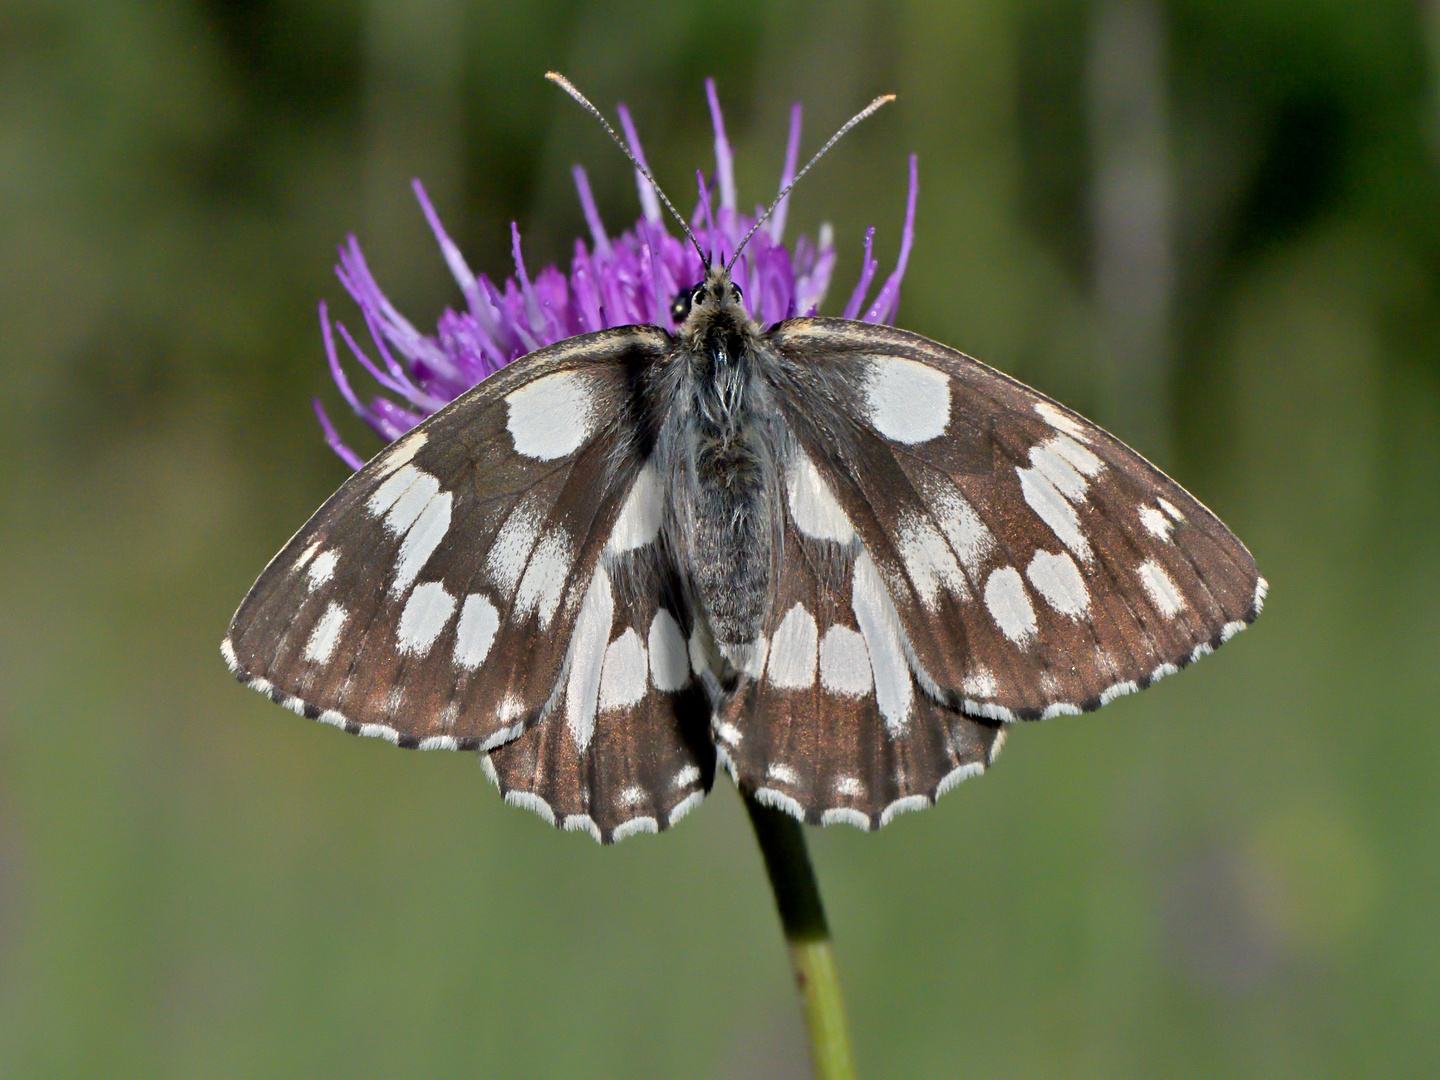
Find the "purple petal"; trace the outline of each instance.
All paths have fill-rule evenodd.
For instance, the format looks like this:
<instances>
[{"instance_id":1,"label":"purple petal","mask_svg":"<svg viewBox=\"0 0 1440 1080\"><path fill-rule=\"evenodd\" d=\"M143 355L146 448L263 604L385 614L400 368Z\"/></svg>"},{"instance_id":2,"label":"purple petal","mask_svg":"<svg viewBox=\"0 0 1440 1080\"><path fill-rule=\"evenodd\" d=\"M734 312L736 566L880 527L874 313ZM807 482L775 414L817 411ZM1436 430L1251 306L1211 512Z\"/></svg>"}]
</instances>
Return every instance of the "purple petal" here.
<instances>
[{"instance_id":1,"label":"purple petal","mask_svg":"<svg viewBox=\"0 0 1440 1080\"><path fill-rule=\"evenodd\" d=\"M612 258L612 249L597 209L584 168L578 164L573 166L572 172L583 210L597 254L604 259Z\"/></svg>"},{"instance_id":2,"label":"purple petal","mask_svg":"<svg viewBox=\"0 0 1440 1080\"><path fill-rule=\"evenodd\" d=\"M841 317L848 320L856 319L879 263L871 257L875 232L875 227L870 225L865 236L861 275Z\"/></svg>"},{"instance_id":3,"label":"purple petal","mask_svg":"<svg viewBox=\"0 0 1440 1080\"><path fill-rule=\"evenodd\" d=\"M323 432L325 440L332 450L353 470L358 470L363 467L364 461L342 441L325 412L319 397L314 397L312 401L313 407Z\"/></svg>"},{"instance_id":4,"label":"purple petal","mask_svg":"<svg viewBox=\"0 0 1440 1080\"><path fill-rule=\"evenodd\" d=\"M869 322L888 323L898 308L899 291L913 243L915 214L918 191L918 157L912 153L909 160L909 189L907 199L907 208L901 246L896 268L887 280L864 319Z\"/></svg>"},{"instance_id":5,"label":"purple petal","mask_svg":"<svg viewBox=\"0 0 1440 1080\"><path fill-rule=\"evenodd\" d=\"M737 204L732 152L727 139L715 82L713 78L707 78L705 85L712 121L720 198L722 224L726 223L726 210L733 217Z\"/></svg>"},{"instance_id":6,"label":"purple petal","mask_svg":"<svg viewBox=\"0 0 1440 1080\"><path fill-rule=\"evenodd\" d=\"M646 221L663 224L662 208L657 194L641 172L636 170L636 180L639 197ZM618 106L619 116L626 140L635 157L645 169L649 171L649 165L646 159L635 127L628 110L621 102Z\"/></svg>"},{"instance_id":7,"label":"purple petal","mask_svg":"<svg viewBox=\"0 0 1440 1080\"><path fill-rule=\"evenodd\" d=\"M412 189L441 250L448 267L468 300L476 289L475 277L465 261L462 254L443 228L439 218L424 189L422 182L417 178L412 180Z\"/></svg>"},{"instance_id":8,"label":"purple petal","mask_svg":"<svg viewBox=\"0 0 1440 1080\"><path fill-rule=\"evenodd\" d=\"M797 165L801 130L802 107L798 102L792 105L790 125L785 161L778 191L782 191L793 181ZM772 241L777 245L782 241L788 210L789 194L778 203L767 226Z\"/></svg>"}]
</instances>

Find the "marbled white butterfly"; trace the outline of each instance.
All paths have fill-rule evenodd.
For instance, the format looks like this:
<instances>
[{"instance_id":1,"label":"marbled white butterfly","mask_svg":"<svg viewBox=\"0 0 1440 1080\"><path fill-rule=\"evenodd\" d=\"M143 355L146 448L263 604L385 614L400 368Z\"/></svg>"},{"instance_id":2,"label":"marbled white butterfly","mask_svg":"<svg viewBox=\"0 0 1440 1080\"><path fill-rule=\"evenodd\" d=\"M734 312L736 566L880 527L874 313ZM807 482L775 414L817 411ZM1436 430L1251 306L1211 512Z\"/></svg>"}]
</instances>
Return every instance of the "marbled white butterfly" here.
<instances>
[{"instance_id":1,"label":"marbled white butterfly","mask_svg":"<svg viewBox=\"0 0 1440 1080\"><path fill-rule=\"evenodd\" d=\"M737 249L676 298L676 334L643 324L577 336L529 354L435 413L349 478L271 562L238 609L221 650L237 677L298 713L407 747L476 750L508 800L604 842L670 826L702 800L721 764L758 800L811 823L878 827L989 766L1011 722L1090 710L1174 672L1227 640L1257 616L1267 587L1243 544L1197 500L1114 437L1034 390L954 350L898 328L831 318L794 318L766 328L751 319L730 273ZM833 137L823 150L887 99L879 99ZM551 76L597 117L599 112L562 78Z\"/></svg>"}]
</instances>

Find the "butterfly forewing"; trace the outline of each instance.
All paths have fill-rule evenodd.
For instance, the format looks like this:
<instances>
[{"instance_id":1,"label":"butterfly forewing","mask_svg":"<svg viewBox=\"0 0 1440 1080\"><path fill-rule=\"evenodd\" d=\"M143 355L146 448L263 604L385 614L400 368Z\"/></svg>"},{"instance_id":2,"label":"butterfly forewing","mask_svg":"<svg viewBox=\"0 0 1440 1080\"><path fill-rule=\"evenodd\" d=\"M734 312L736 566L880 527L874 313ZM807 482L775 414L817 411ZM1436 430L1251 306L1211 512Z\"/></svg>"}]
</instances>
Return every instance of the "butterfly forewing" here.
<instances>
[{"instance_id":1,"label":"butterfly forewing","mask_svg":"<svg viewBox=\"0 0 1440 1080\"><path fill-rule=\"evenodd\" d=\"M631 327L576 338L534 353L437 412L347 481L272 561L239 608L225 643L226 658L239 676L293 709L354 731L418 746L491 747L518 735L553 703L571 634L604 545L644 459L647 428L637 399L639 374L663 354L666 337L655 328Z\"/></svg>"},{"instance_id":2,"label":"butterfly forewing","mask_svg":"<svg viewBox=\"0 0 1440 1080\"><path fill-rule=\"evenodd\" d=\"M1019 383L953 350L895 328L835 320L801 319L782 324L768 338L783 359L778 395L797 438L858 533L895 608L917 673L934 697L973 714L1000 719L1030 718L1092 708L1176 669L1235 633L1256 616L1265 588L1244 545L1188 493L1111 435Z\"/></svg>"}]
</instances>

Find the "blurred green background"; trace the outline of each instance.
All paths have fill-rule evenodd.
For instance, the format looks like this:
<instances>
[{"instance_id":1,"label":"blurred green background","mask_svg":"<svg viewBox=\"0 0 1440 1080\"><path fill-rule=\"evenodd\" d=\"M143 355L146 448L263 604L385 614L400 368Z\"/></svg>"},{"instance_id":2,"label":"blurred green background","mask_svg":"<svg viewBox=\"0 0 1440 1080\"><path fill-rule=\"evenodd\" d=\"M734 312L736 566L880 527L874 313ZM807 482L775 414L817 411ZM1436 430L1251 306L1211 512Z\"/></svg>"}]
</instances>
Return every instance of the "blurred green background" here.
<instances>
[{"instance_id":1,"label":"blurred green background","mask_svg":"<svg viewBox=\"0 0 1440 1080\"><path fill-rule=\"evenodd\" d=\"M1414 0L918 0L914 3L238 0L0 1L0 1076L11 1077L803 1077L808 1066L779 931L746 820L728 780L676 831L603 849L502 804L469 755L411 754L296 719L230 680L216 650L231 612L268 557L346 473L319 440L309 396L344 411L323 370L316 301L358 321L331 271L336 243L355 230L390 297L422 327L459 298L407 187L419 175L477 271L509 272L508 222L521 223L530 267L567 259L583 226L568 168L583 161L612 232L639 215L631 174L600 133L540 73L561 68L608 110L629 103L659 177L689 205L695 166L712 166L703 77L716 76L737 152L742 205L769 198L780 167L789 102L804 101L807 149L878 91L902 96L838 147L792 202L790 236L834 222L841 262L826 311L844 305L870 223L887 273L904 211L906 153L920 154L919 231L898 321L1017 374L1113 427L1163 464L1247 540L1273 588L1259 625L1192 671L1095 715L1022 728L992 774L876 834L811 831L866 1077L1435 1077L1440 1069L1440 189L1440 9ZM352 422L344 432L367 455L377 442Z\"/></svg>"}]
</instances>

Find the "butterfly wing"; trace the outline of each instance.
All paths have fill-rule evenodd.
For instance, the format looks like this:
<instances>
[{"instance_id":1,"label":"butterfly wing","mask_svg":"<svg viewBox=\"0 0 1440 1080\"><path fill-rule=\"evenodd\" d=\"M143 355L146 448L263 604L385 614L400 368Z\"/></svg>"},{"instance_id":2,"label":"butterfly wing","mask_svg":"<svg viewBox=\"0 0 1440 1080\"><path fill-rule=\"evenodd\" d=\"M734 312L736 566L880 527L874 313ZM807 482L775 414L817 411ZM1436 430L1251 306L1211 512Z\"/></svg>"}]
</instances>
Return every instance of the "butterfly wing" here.
<instances>
[{"instance_id":1,"label":"butterfly wing","mask_svg":"<svg viewBox=\"0 0 1440 1080\"><path fill-rule=\"evenodd\" d=\"M553 710L517 739L489 753L487 770L509 802L530 808L559 827L586 832L606 844L636 833L664 830L697 806L714 781L715 751L709 737L710 711L699 685L691 679L683 615L673 577L657 583L659 552L639 552L622 558L604 557L596 568L571 639L563 683Z\"/></svg>"},{"instance_id":2,"label":"butterfly wing","mask_svg":"<svg viewBox=\"0 0 1440 1080\"><path fill-rule=\"evenodd\" d=\"M854 527L875 572L869 590L894 604L907 664L930 698L972 715L1006 721L1085 711L1147 684L1212 650L1258 616L1266 587L1247 549L1202 504L1113 436L1033 390L949 348L895 328L839 320L799 319L780 324L768 337L779 358L774 382L780 407L817 477L810 536L825 532L825 500Z\"/></svg>"},{"instance_id":3,"label":"butterfly wing","mask_svg":"<svg viewBox=\"0 0 1440 1080\"><path fill-rule=\"evenodd\" d=\"M271 562L240 606L221 649L237 677L301 714L406 746L489 749L518 736L556 704L573 631L607 542L643 539L654 509L635 497L652 433L643 391L644 373L664 356L670 339L655 327L627 327L569 339L516 362L434 414L347 480Z\"/></svg>"},{"instance_id":4,"label":"butterfly wing","mask_svg":"<svg viewBox=\"0 0 1440 1080\"><path fill-rule=\"evenodd\" d=\"M797 504L786 514L783 556L770 616L763 629L768 644L762 677L743 677L714 727L717 749L739 784L755 792L756 799L812 824L845 823L868 829L885 824L898 813L926 807L961 780L981 772L1000 748L1004 731L997 722L970 717L930 699L905 660L894 608L876 589L875 566L837 515L827 523L816 520L816 503L800 491ZM805 536L802 525L824 536Z\"/></svg>"}]
</instances>

